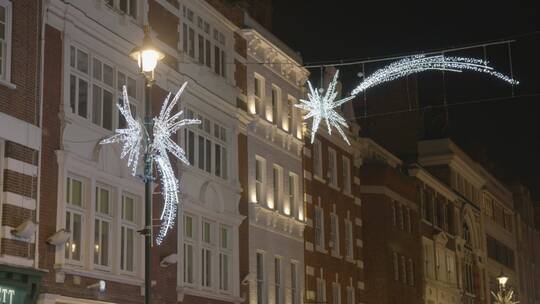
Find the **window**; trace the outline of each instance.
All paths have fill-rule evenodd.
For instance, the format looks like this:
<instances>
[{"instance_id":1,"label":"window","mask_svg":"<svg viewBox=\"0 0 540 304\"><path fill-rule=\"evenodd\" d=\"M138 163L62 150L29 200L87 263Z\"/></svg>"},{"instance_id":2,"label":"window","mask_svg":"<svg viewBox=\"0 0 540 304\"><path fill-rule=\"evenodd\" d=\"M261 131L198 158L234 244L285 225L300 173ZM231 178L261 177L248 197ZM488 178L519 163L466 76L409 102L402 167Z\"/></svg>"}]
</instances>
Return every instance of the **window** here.
<instances>
[{"instance_id":1,"label":"window","mask_svg":"<svg viewBox=\"0 0 540 304\"><path fill-rule=\"evenodd\" d=\"M341 304L341 287L339 283L335 282L333 283L332 284L332 288L333 304Z\"/></svg>"},{"instance_id":2,"label":"window","mask_svg":"<svg viewBox=\"0 0 540 304\"><path fill-rule=\"evenodd\" d=\"M344 157L342 157L342 173L343 191L348 194L352 193L351 192L351 181L350 166L350 162L348 158Z\"/></svg>"},{"instance_id":3,"label":"window","mask_svg":"<svg viewBox=\"0 0 540 304\"><path fill-rule=\"evenodd\" d=\"M186 118L191 119L197 118L203 123L184 129L183 140L187 158L190 163L195 168L223 179L228 179L228 165L227 140L226 129L220 124L200 114L196 114L190 109L186 109Z\"/></svg>"},{"instance_id":4,"label":"window","mask_svg":"<svg viewBox=\"0 0 540 304\"><path fill-rule=\"evenodd\" d=\"M314 225L315 229L314 228L315 234L315 246L321 250L324 248L324 216L323 209L319 206L315 206L315 221Z\"/></svg>"},{"instance_id":5,"label":"window","mask_svg":"<svg viewBox=\"0 0 540 304\"><path fill-rule=\"evenodd\" d=\"M455 283L456 282L455 273L455 258L453 254L454 253L447 252L446 255L446 260L447 282L451 283Z\"/></svg>"},{"instance_id":6,"label":"window","mask_svg":"<svg viewBox=\"0 0 540 304\"><path fill-rule=\"evenodd\" d=\"M353 258L353 227L352 223L349 219L345 219L345 244L346 256L347 258L352 260Z\"/></svg>"},{"instance_id":7,"label":"window","mask_svg":"<svg viewBox=\"0 0 540 304\"><path fill-rule=\"evenodd\" d=\"M137 0L106 0L106 3L110 6L119 10L125 14L126 14L134 18L138 17L137 16Z\"/></svg>"},{"instance_id":8,"label":"window","mask_svg":"<svg viewBox=\"0 0 540 304\"><path fill-rule=\"evenodd\" d=\"M265 172L266 172L265 167L265 160L262 158L257 156L256 158L255 169L255 190L256 202L259 203L263 203L264 188Z\"/></svg>"},{"instance_id":9,"label":"window","mask_svg":"<svg viewBox=\"0 0 540 304\"><path fill-rule=\"evenodd\" d=\"M205 51L204 49L205 45L205 41L204 37L200 34L198 36L198 58L199 64L204 64L205 62Z\"/></svg>"},{"instance_id":10,"label":"window","mask_svg":"<svg viewBox=\"0 0 540 304\"><path fill-rule=\"evenodd\" d=\"M407 279L410 286L414 286L414 264L412 259L410 257L408 260L408 264Z\"/></svg>"},{"instance_id":11,"label":"window","mask_svg":"<svg viewBox=\"0 0 540 304\"><path fill-rule=\"evenodd\" d=\"M114 101L123 102L122 90L125 84L130 100L130 108L133 116L135 117L137 113L136 79L120 71L119 71L105 61L91 53L78 47L71 45L70 50L69 103L71 112L90 121L94 124L108 130L113 130L115 113L119 114L117 120L119 128L124 128L126 124L124 118L114 105Z\"/></svg>"},{"instance_id":12,"label":"window","mask_svg":"<svg viewBox=\"0 0 540 304\"><path fill-rule=\"evenodd\" d=\"M314 176L318 177L322 177L322 163L321 161L322 149L320 140L316 139L315 140L313 144L313 152L312 150L313 156L313 172Z\"/></svg>"},{"instance_id":13,"label":"window","mask_svg":"<svg viewBox=\"0 0 540 304\"><path fill-rule=\"evenodd\" d=\"M405 284L407 283L407 273L406 264L406 260L404 256L402 256L400 257L401 263L400 271L401 275L401 282Z\"/></svg>"},{"instance_id":14,"label":"window","mask_svg":"<svg viewBox=\"0 0 540 304\"><path fill-rule=\"evenodd\" d=\"M184 234L184 244L183 248L184 252L183 271L184 282L188 284L194 284L194 242L197 238L196 237L197 235L195 229L196 225L195 218L190 215L184 215L183 219L184 229L183 236Z\"/></svg>"},{"instance_id":15,"label":"window","mask_svg":"<svg viewBox=\"0 0 540 304\"><path fill-rule=\"evenodd\" d=\"M275 304L282 304L283 302L282 282L281 269L281 259L277 256L274 260L274 287L275 295L274 293L275 300Z\"/></svg>"},{"instance_id":16,"label":"window","mask_svg":"<svg viewBox=\"0 0 540 304\"><path fill-rule=\"evenodd\" d=\"M280 101L280 97L279 88L275 87L277 86L272 86L271 104L272 114L272 122L277 123L278 121L278 105Z\"/></svg>"},{"instance_id":17,"label":"window","mask_svg":"<svg viewBox=\"0 0 540 304\"><path fill-rule=\"evenodd\" d=\"M213 224L203 219L202 223L201 228L202 235L201 236L203 248L201 250L201 282L202 286L208 288L212 287L212 255L211 246L213 242Z\"/></svg>"},{"instance_id":18,"label":"window","mask_svg":"<svg viewBox=\"0 0 540 304\"><path fill-rule=\"evenodd\" d=\"M433 195L432 191L428 189L424 189L424 199L425 219L430 222L434 221L433 220L433 206L434 202Z\"/></svg>"},{"instance_id":19,"label":"window","mask_svg":"<svg viewBox=\"0 0 540 304\"><path fill-rule=\"evenodd\" d=\"M66 214L65 229L71 232L71 238L66 242L65 257L68 262L82 262L83 255L81 250L83 233L84 209L85 205L84 200L84 192L83 183L81 180L71 177L67 177L66 198Z\"/></svg>"},{"instance_id":20,"label":"window","mask_svg":"<svg viewBox=\"0 0 540 304\"><path fill-rule=\"evenodd\" d=\"M280 198L281 189L282 171L281 167L274 165L273 168L273 199L274 205L269 207L277 208L275 209L277 210L281 210L282 206L282 204Z\"/></svg>"},{"instance_id":21,"label":"window","mask_svg":"<svg viewBox=\"0 0 540 304\"><path fill-rule=\"evenodd\" d=\"M431 244L424 244L424 253L425 273L426 277L430 278L434 278L435 277L434 254L433 249L433 245Z\"/></svg>"},{"instance_id":22,"label":"window","mask_svg":"<svg viewBox=\"0 0 540 304\"><path fill-rule=\"evenodd\" d=\"M352 286L348 286L350 287L347 287L347 295L346 304L355 304L354 289Z\"/></svg>"},{"instance_id":23,"label":"window","mask_svg":"<svg viewBox=\"0 0 540 304\"><path fill-rule=\"evenodd\" d=\"M393 226L397 226L398 218L398 210L399 206L396 201L392 201L391 203L392 213L392 222Z\"/></svg>"},{"instance_id":24,"label":"window","mask_svg":"<svg viewBox=\"0 0 540 304\"><path fill-rule=\"evenodd\" d=\"M392 255L393 270L394 276L394 280L397 281L399 280L399 265L398 256L396 252L393 252Z\"/></svg>"},{"instance_id":25,"label":"window","mask_svg":"<svg viewBox=\"0 0 540 304\"><path fill-rule=\"evenodd\" d=\"M326 284L325 280L321 278L317 278L316 285L316 302L321 303L325 303L326 301Z\"/></svg>"},{"instance_id":26,"label":"window","mask_svg":"<svg viewBox=\"0 0 540 304\"><path fill-rule=\"evenodd\" d=\"M403 205L404 209L404 219L405 225L404 223L405 229L406 231L410 233L412 228L411 218L410 213L410 209L404 206Z\"/></svg>"},{"instance_id":27,"label":"window","mask_svg":"<svg viewBox=\"0 0 540 304\"><path fill-rule=\"evenodd\" d=\"M263 112L263 106L262 102L264 99L264 82L263 78L257 75L255 75L254 80L254 114L261 113Z\"/></svg>"},{"instance_id":28,"label":"window","mask_svg":"<svg viewBox=\"0 0 540 304\"><path fill-rule=\"evenodd\" d=\"M134 266L135 246L135 235L137 228L135 218L135 202L133 197L129 195L125 194L122 196L121 237L121 245L120 256L121 254L120 266L121 270L129 272L134 272L135 270Z\"/></svg>"},{"instance_id":29,"label":"window","mask_svg":"<svg viewBox=\"0 0 540 304\"><path fill-rule=\"evenodd\" d=\"M327 174L329 179L329 184L333 186L337 187L337 172L336 161L337 163L336 156L336 151L331 148L328 148L328 170Z\"/></svg>"},{"instance_id":30,"label":"window","mask_svg":"<svg viewBox=\"0 0 540 304\"><path fill-rule=\"evenodd\" d=\"M289 173L289 187L288 191L289 195L289 201L290 215L294 217L297 213L297 209L296 211L297 205L297 193L298 177L297 175L293 173Z\"/></svg>"},{"instance_id":31,"label":"window","mask_svg":"<svg viewBox=\"0 0 540 304\"><path fill-rule=\"evenodd\" d=\"M256 259L257 281L257 304L264 304L266 303L265 294L265 284L264 261L264 257L263 253L257 252L256 255Z\"/></svg>"},{"instance_id":32,"label":"window","mask_svg":"<svg viewBox=\"0 0 540 304\"><path fill-rule=\"evenodd\" d=\"M111 213L111 209L110 190L103 187L97 186L95 190L95 211L96 217L94 221L94 264L101 266L109 266L110 246L110 238L112 218Z\"/></svg>"},{"instance_id":33,"label":"window","mask_svg":"<svg viewBox=\"0 0 540 304\"><path fill-rule=\"evenodd\" d=\"M0 0L0 78L8 82L10 81L11 59L11 28L12 24L11 1L4 0Z\"/></svg>"},{"instance_id":34,"label":"window","mask_svg":"<svg viewBox=\"0 0 540 304\"><path fill-rule=\"evenodd\" d=\"M291 268L291 273L290 271L291 277L291 304L299 304L298 280L297 268L297 264L296 263L292 263L290 264Z\"/></svg>"},{"instance_id":35,"label":"window","mask_svg":"<svg viewBox=\"0 0 540 304\"><path fill-rule=\"evenodd\" d=\"M295 102L294 98L293 98L289 96L288 100L287 113L287 130L291 133L293 133L294 129L294 106Z\"/></svg>"},{"instance_id":36,"label":"window","mask_svg":"<svg viewBox=\"0 0 540 304\"><path fill-rule=\"evenodd\" d=\"M330 214L331 228L330 235L331 241L332 253L336 255L339 255L340 251L339 236L339 223L337 214L333 213Z\"/></svg>"},{"instance_id":37,"label":"window","mask_svg":"<svg viewBox=\"0 0 540 304\"><path fill-rule=\"evenodd\" d=\"M220 227L220 240L219 251L220 249L219 258L219 289L225 291L229 291L229 262L231 254L230 235L230 229L222 224Z\"/></svg>"},{"instance_id":38,"label":"window","mask_svg":"<svg viewBox=\"0 0 540 304\"><path fill-rule=\"evenodd\" d=\"M401 205L400 207L399 214L400 216L399 221L400 229L404 231L405 231L406 228L408 224L407 221L407 214L408 210L406 206L405 205Z\"/></svg>"}]
</instances>

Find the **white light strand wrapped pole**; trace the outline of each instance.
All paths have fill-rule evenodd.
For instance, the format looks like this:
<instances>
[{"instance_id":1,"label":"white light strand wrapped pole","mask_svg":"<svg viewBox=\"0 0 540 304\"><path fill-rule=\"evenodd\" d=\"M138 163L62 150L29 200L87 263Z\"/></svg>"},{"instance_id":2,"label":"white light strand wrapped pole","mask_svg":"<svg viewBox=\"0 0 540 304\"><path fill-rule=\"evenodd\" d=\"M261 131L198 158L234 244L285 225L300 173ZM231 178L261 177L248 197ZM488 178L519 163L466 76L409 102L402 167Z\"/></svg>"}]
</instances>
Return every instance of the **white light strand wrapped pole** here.
<instances>
[{"instance_id":1,"label":"white light strand wrapped pole","mask_svg":"<svg viewBox=\"0 0 540 304\"><path fill-rule=\"evenodd\" d=\"M156 164L160 179L161 190L164 200L164 206L160 217L161 223L161 227L158 235L156 238L156 244L161 244L169 229L174 225L179 201L178 193L180 189L178 181L174 173L168 154L170 153L186 165L190 165L184 151L171 137L180 129L188 125L196 124L200 124L200 121L195 119L179 119L184 112L180 111L171 116L172 111L176 105L187 84L186 81L171 100L171 94L168 95L162 106L159 116L153 118L153 131L151 137L141 122L134 119L131 113L129 105L129 100L125 85L123 88L123 105L117 104L118 109L127 122L127 128L123 129L117 129L114 135L101 141L100 144L117 143L122 143L122 149L121 158L128 156L128 165L132 170L132 175L136 174L137 167L140 150L143 149ZM146 172L144 178L148 178L153 179L152 173Z\"/></svg>"},{"instance_id":2,"label":"white light strand wrapped pole","mask_svg":"<svg viewBox=\"0 0 540 304\"><path fill-rule=\"evenodd\" d=\"M346 121L335 109L353 98L360 93L375 86L410 75L430 70L438 70L454 72L462 72L466 70L487 74L493 76L513 85L519 84L518 81L499 72L495 71L493 67L488 66L488 62L483 60L471 58L457 57L446 57L442 55L432 56L416 55L398 61L376 71L366 78L352 91L350 96L340 100L334 101L337 95L335 88L339 71L337 71L325 94L319 93L318 89L314 89L308 80L309 91L307 100L300 99L300 103L294 106L303 109L308 112L303 118L306 120L312 117L311 132L311 143L313 143L315 135L319 127L321 121L325 120L330 135L332 128L336 128L346 142L350 144L346 136L341 127L348 127Z\"/></svg>"}]
</instances>

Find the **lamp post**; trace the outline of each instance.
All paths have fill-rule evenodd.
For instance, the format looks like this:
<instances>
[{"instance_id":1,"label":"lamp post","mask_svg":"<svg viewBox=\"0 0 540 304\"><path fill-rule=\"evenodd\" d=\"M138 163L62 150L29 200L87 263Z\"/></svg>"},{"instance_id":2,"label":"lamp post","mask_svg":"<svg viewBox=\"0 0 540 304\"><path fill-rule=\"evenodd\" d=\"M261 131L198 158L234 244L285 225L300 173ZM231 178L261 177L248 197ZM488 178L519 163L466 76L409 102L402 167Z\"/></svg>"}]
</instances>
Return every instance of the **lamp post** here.
<instances>
[{"instance_id":1,"label":"lamp post","mask_svg":"<svg viewBox=\"0 0 540 304\"><path fill-rule=\"evenodd\" d=\"M152 43L150 35L150 29L148 25L145 25L143 43L141 47L135 47L130 54L131 58L137 61L140 71L145 80L144 93L145 111L144 122L146 129L146 133L144 139L144 171L143 180L145 184L145 227L141 230L141 234L145 236L145 304L149 304L150 300L151 276L150 278L151 258L152 236L152 195L153 169L153 159L150 152L153 133L152 107L151 100L151 89L155 81L154 72L158 62L164 58L164 54L155 48Z\"/></svg>"},{"instance_id":2,"label":"lamp post","mask_svg":"<svg viewBox=\"0 0 540 304\"><path fill-rule=\"evenodd\" d=\"M492 292L492 294L495 300L494 303L497 304L516 304L520 302L518 301L514 301L513 298L513 290L509 289L508 291L506 288L506 282L507 284L509 278L505 275L504 274L501 269L501 272L497 279L499 286L498 285L498 290L496 293Z\"/></svg>"}]
</instances>

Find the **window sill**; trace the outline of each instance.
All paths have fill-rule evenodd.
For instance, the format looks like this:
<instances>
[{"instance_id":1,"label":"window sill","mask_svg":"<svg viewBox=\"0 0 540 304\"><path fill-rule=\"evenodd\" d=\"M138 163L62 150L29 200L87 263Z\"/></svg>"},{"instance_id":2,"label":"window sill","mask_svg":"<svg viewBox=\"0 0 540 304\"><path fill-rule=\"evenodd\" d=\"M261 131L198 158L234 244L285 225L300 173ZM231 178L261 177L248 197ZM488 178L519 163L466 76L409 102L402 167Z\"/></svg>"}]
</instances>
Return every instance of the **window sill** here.
<instances>
[{"instance_id":1,"label":"window sill","mask_svg":"<svg viewBox=\"0 0 540 304\"><path fill-rule=\"evenodd\" d=\"M10 82L3 79L0 79L0 85L4 86L10 89L14 90L18 87L16 85Z\"/></svg>"},{"instance_id":2,"label":"window sill","mask_svg":"<svg viewBox=\"0 0 540 304\"><path fill-rule=\"evenodd\" d=\"M321 246L317 246L316 245L315 250L322 253L327 254L328 252L327 250L320 247Z\"/></svg>"},{"instance_id":3,"label":"window sill","mask_svg":"<svg viewBox=\"0 0 540 304\"><path fill-rule=\"evenodd\" d=\"M329 181L328 186L332 189L333 189L337 191L341 191L341 190L337 185L331 184Z\"/></svg>"},{"instance_id":4,"label":"window sill","mask_svg":"<svg viewBox=\"0 0 540 304\"><path fill-rule=\"evenodd\" d=\"M350 191L343 191L343 194L348 197L351 198L355 199L354 198L354 197Z\"/></svg>"},{"instance_id":5,"label":"window sill","mask_svg":"<svg viewBox=\"0 0 540 304\"><path fill-rule=\"evenodd\" d=\"M106 280L130 285L141 286L144 282L143 280L134 276L130 276L125 274L118 274L108 273L102 270L87 270L76 267L78 266L64 265L60 265L56 264L55 267L56 272L61 272L67 274Z\"/></svg>"},{"instance_id":6,"label":"window sill","mask_svg":"<svg viewBox=\"0 0 540 304\"><path fill-rule=\"evenodd\" d=\"M313 178L314 179L322 183L326 183L326 180L318 175L315 175L314 173Z\"/></svg>"},{"instance_id":7,"label":"window sill","mask_svg":"<svg viewBox=\"0 0 540 304\"><path fill-rule=\"evenodd\" d=\"M332 251L331 256L338 259L343 259L343 255L342 257L340 254L333 252Z\"/></svg>"}]
</instances>

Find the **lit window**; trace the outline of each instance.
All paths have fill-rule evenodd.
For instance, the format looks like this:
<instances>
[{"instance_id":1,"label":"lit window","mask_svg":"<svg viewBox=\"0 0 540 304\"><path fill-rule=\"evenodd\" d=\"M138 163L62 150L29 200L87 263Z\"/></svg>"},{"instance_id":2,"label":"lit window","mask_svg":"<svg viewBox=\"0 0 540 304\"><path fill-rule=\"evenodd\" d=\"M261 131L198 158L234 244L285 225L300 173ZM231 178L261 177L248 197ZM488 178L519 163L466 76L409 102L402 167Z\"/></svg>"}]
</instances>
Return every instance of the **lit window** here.
<instances>
[{"instance_id":1,"label":"lit window","mask_svg":"<svg viewBox=\"0 0 540 304\"><path fill-rule=\"evenodd\" d=\"M264 261L264 257L263 253L257 252L256 255L256 267L257 275L256 273L257 281L257 304L264 304L268 301L266 301L265 292L265 274Z\"/></svg>"},{"instance_id":2,"label":"lit window","mask_svg":"<svg viewBox=\"0 0 540 304\"><path fill-rule=\"evenodd\" d=\"M111 213L110 190L99 186L97 186L95 190L95 211L96 217L94 221L94 264L102 266L109 266L110 246L110 234L112 218Z\"/></svg>"},{"instance_id":3,"label":"lit window","mask_svg":"<svg viewBox=\"0 0 540 304\"><path fill-rule=\"evenodd\" d=\"M265 173L266 175L265 164L265 160L262 158L257 156L256 158L255 171L255 186L256 202L259 203L263 203L264 187Z\"/></svg>"},{"instance_id":4,"label":"lit window","mask_svg":"<svg viewBox=\"0 0 540 304\"><path fill-rule=\"evenodd\" d=\"M135 264L134 260L135 250L135 235L137 227L135 221L135 202L133 197L129 195L125 194L122 197L122 217L120 252L121 259L120 260L120 269L124 271L131 272L135 272Z\"/></svg>"}]
</instances>

